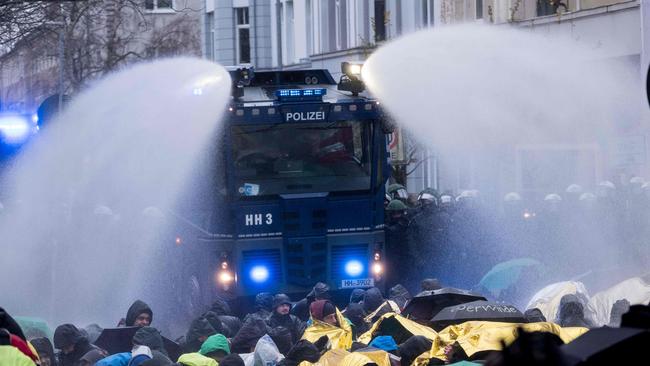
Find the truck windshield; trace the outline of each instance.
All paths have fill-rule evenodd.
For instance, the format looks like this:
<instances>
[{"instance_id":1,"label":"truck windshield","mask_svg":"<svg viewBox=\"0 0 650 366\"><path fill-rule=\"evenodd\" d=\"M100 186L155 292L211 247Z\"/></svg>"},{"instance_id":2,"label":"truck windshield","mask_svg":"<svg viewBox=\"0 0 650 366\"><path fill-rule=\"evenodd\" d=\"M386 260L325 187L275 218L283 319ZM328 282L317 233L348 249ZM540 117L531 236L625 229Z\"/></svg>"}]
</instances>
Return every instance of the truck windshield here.
<instances>
[{"instance_id":1,"label":"truck windshield","mask_svg":"<svg viewBox=\"0 0 650 366\"><path fill-rule=\"evenodd\" d=\"M357 121L340 121L332 123L284 124L245 126L233 126L231 130L235 178L237 191L240 196L257 196L277 194L366 190L370 188L370 132L369 123Z\"/></svg>"}]
</instances>

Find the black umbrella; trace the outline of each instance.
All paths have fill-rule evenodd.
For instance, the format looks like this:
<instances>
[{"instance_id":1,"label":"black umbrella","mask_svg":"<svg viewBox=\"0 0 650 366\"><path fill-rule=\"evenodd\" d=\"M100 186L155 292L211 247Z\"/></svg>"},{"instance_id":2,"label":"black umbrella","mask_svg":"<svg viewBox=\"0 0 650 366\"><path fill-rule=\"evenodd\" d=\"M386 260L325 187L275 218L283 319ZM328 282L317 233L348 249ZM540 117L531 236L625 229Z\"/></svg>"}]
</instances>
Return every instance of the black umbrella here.
<instances>
[{"instance_id":1,"label":"black umbrella","mask_svg":"<svg viewBox=\"0 0 650 366\"><path fill-rule=\"evenodd\" d=\"M132 340L139 327L120 327L118 328L108 328L104 329L96 340L95 345L105 350L111 355L116 353L129 352L132 350L133 346ZM181 347L176 343L164 337L162 337L164 347L170 359L176 361L182 353Z\"/></svg>"},{"instance_id":2,"label":"black umbrella","mask_svg":"<svg viewBox=\"0 0 650 366\"><path fill-rule=\"evenodd\" d=\"M511 305L485 301L476 301L452 306L443 309L431 319L431 325L436 330L444 329L447 325L458 324L471 320L492 321L497 322L520 323L526 323L524 315L515 307Z\"/></svg>"},{"instance_id":3,"label":"black umbrella","mask_svg":"<svg viewBox=\"0 0 650 366\"><path fill-rule=\"evenodd\" d=\"M561 349L570 365L612 365L623 364L627 360L635 360L639 361L647 358L647 348L650 343L650 331L642 329L630 328L612 328L604 327L602 328L592 329L569 343L562 346Z\"/></svg>"},{"instance_id":4,"label":"black umbrella","mask_svg":"<svg viewBox=\"0 0 650 366\"><path fill-rule=\"evenodd\" d=\"M424 324L428 324L430 320L441 310L446 307L470 302L480 300L488 300L479 294L472 293L468 291L454 288L441 288L443 289L428 291L423 291L410 300L402 312L402 315L410 319Z\"/></svg>"}]
</instances>

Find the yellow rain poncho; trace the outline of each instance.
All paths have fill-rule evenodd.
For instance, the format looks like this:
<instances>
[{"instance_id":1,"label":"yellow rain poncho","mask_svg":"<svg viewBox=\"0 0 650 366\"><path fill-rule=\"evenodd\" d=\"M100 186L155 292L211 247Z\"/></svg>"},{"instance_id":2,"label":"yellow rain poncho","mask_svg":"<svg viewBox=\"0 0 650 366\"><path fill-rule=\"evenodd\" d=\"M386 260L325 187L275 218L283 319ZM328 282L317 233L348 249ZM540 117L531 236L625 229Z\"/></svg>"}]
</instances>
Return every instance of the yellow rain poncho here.
<instances>
[{"instance_id":1,"label":"yellow rain poncho","mask_svg":"<svg viewBox=\"0 0 650 366\"><path fill-rule=\"evenodd\" d=\"M355 352L349 354L341 361L340 366L364 366L370 363L376 362L370 358L362 353Z\"/></svg>"},{"instance_id":2,"label":"yellow rain poncho","mask_svg":"<svg viewBox=\"0 0 650 366\"><path fill-rule=\"evenodd\" d=\"M470 321L462 324L450 326L439 332L439 342L434 342L431 352L431 357L445 359L444 349L446 345L457 343L469 357L479 352L497 350L501 350L502 346L502 340L507 346L517 338L519 327L527 332L548 332L559 336L566 344L589 330L587 328L571 327L563 328L556 324L548 322L528 323L524 324L478 321Z\"/></svg>"},{"instance_id":3,"label":"yellow rain poncho","mask_svg":"<svg viewBox=\"0 0 650 366\"><path fill-rule=\"evenodd\" d=\"M357 351L353 353L361 354L371 360L379 366L391 366L390 360L390 356L387 352L382 350L376 349L377 350Z\"/></svg>"},{"instance_id":4,"label":"yellow rain poncho","mask_svg":"<svg viewBox=\"0 0 650 366\"><path fill-rule=\"evenodd\" d=\"M218 366L217 362L213 359L200 354L201 353L187 353L180 356L178 360L178 364L179 363L186 366Z\"/></svg>"},{"instance_id":5,"label":"yellow rain poncho","mask_svg":"<svg viewBox=\"0 0 650 366\"><path fill-rule=\"evenodd\" d=\"M299 366L337 366L341 365L354 366L361 366L370 363L374 363L380 366L391 366L389 354L382 350L374 350L350 352L340 349L335 349L327 351L318 362L312 363L305 361L301 362Z\"/></svg>"},{"instance_id":6,"label":"yellow rain poncho","mask_svg":"<svg viewBox=\"0 0 650 366\"><path fill-rule=\"evenodd\" d=\"M337 308L336 311L336 316L340 327L337 327L312 318L312 323L304 332L302 338L313 343L315 342L324 335L328 337L331 343L332 349L343 349L347 350L351 348L352 344L352 330L350 325L347 320L343 316Z\"/></svg>"},{"instance_id":7,"label":"yellow rain poncho","mask_svg":"<svg viewBox=\"0 0 650 366\"><path fill-rule=\"evenodd\" d=\"M311 362L305 361L301 362L299 366L335 366L340 365L345 357L351 353L343 349L333 349L328 351L322 355L318 362L314 363L309 363Z\"/></svg>"},{"instance_id":8,"label":"yellow rain poncho","mask_svg":"<svg viewBox=\"0 0 650 366\"><path fill-rule=\"evenodd\" d=\"M367 332L359 336L358 341L368 345L375 336L384 335L389 335L393 337L398 344L401 343L413 335L420 335L434 341L437 337L437 333L432 329L417 323L394 313L387 313L378 319Z\"/></svg>"}]
</instances>

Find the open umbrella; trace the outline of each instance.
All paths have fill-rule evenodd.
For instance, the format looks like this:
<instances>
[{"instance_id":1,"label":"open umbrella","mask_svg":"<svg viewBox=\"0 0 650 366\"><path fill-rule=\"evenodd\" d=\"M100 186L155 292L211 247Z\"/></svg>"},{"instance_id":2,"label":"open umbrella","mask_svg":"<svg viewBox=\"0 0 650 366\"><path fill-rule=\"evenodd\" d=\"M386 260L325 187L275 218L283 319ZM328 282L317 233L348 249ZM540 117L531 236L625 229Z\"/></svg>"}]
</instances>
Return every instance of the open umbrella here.
<instances>
[{"instance_id":1,"label":"open umbrella","mask_svg":"<svg viewBox=\"0 0 650 366\"><path fill-rule=\"evenodd\" d=\"M430 320L441 310L446 307L481 300L487 300L486 298L478 294L464 290L453 288L443 288L438 290L426 291L421 292L408 302L402 313L403 316L423 324L428 324Z\"/></svg>"},{"instance_id":2,"label":"open umbrella","mask_svg":"<svg viewBox=\"0 0 650 366\"><path fill-rule=\"evenodd\" d=\"M646 358L647 347L650 343L650 331L642 329L630 328L610 328L604 327L602 328L592 329L568 344L563 345L561 348L567 359L570 365L574 365L587 364L591 365L620 364L624 360L642 360Z\"/></svg>"},{"instance_id":3,"label":"open umbrella","mask_svg":"<svg viewBox=\"0 0 650 366\"><path fill-rule=\"evenodd\" d=\"M541 262L530 258L517 258L497 264L483 276L479 283L479 286L488 291L494 296L498 297L502 291L507 289L516 284L524 274L542 267Z\"/></svg>"},{"instance_id":4,"label":"open umbrella","mask_svg":"<svg viewBox=\"0 0 650 366\"><path fill-rule=\"evenodd\" d=\"M511 305L485 301L475 301L473 302L451 306L443 309L431 319L431 324L434 329L441 330L450 325L463 323L472 320L488 321L512 323L525 323L526 321L523 314L515 307Z\"/></svg>"},{"instance_id":5,"label":"open umbrella","mask_svg":"<svg viewBox=\"0 0 650 366\"><path fill-rule=\"evenodd\" d=\"M114 354L124 352L129 352L132 350L133 346L132 340L139 327L121 327L117 328L109 328L103 329L96 341L95 345L105 350L110 354ZM162 337L164 347L170 359L174 361L177 360L182 353L181 347L176 343L164 337Z\"/></svg>"},{"instance_id":6,"label":"open umbrella","mask_svg":"<svg viewBox=\"0 0 650 366\"><path fill-rule=\"evenodd\" d=\"M47 338L51 340L53 339L53 334L48 324L45 320L39 318L31 317L15 316L14 318L19 325L22 329L27 339L41 338L42 337Z\"/></svg>"}]
</instances>

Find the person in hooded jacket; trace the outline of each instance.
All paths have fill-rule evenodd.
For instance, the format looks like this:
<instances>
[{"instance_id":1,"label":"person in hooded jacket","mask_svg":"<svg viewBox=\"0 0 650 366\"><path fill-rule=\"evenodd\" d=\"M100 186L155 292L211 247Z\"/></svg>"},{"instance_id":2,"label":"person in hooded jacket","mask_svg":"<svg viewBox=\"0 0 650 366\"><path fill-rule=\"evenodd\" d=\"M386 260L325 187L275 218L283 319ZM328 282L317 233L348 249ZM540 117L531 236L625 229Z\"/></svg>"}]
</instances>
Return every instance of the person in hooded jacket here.
<instances>
[{"instance_id":1,"label":"person in hooded jacket","mask_svg":"<svg viewBox=\"0 0 650 366\"><path fill-rule=\"evenodd\" d=\"M71 324L63 324L56 328L54 335L54 344L55 348L60 350L58 364L60 366L75 366L84 355L97 347L90 344L89 342L75 326Z\"/></svg>"},{"instance_id":2,"label":"person in hooded jacket","mask_svg":"<svg viewBox=\"0 0 650 366\"><path fill-rule=\"evenodd\" d=\"M398 352L401 358L401 365L411 365L414 360L423 353L431 349L433 342L427 338L423 336L418 335L414 335L409 338L398 346Z\"/></svg>"},{"instance_id":3,"label":"person in hooded jacket","mask_svg":"<svg viewBox=\"0 0 650 366\"><path fill-rule=\"evenodd\" d=\"M224 299L216 298L208 312L203 315L211 324L215 330L228 338L232 338L240 329L242 325L242 321L238 318L234 316L227 302ZM219 326L214 320L215 315L221 324Z\"/></svg>"},{"instance_id":4,"label":"person in hooded jacket","mask_svg":"<svg viewBox=\"0 0 650 366\"><path fill-rule=\"evenodd\" d=\"M15 335L22 339L23 341L27 341L22 329L12 316L8 313L0 306L0 328L4 328L10 333Z\"/></svg>"},{"instance_id":5,"label":"person in hooded jacket","mask_svg":"<svg viewBox=\"0 0 650 366\"><path fill-rule=\"evenodd\" d=\"M373 287L366 290L363 302L363 307L366 314L366 322L373 323L383 315L390 312L400 313L400 307L393 301L384 299L380 290L375 287Z\"/></svg>"},{"instance_id":6,"label":"person in hooded jacket","mask_svg":"<svg viewBox=\"0 0 650 366\"><path fill-rule=\"evenodd\" d=\"M290 298L285 294L276 294L273 299L273 311L266 321L270 328L281 327L288 329L291 334L292 342L290 343L294 344L301 338L306 326L302 321L295 316L290 314L291 305L292 303Z\"/></svg>"},{"instance_id":7,"label":"person in hooded jacket","mask_svg":"<svg viewBox=\"0 0 650 366\"><path fill-rule=\"evenodd\" d=\"M242 358L237 354L230 354L222 359L219 363L219 366L245 366L245 364Z\"/></svg>"},{"instance_id":8,"label":"person in hooded jacket","mask_svg":"<svg viewBox=\"0 0 650 366\"><path fill-rule=\"evenodd\" d=\"M126 326L136 326L140 327L144 326L148 326L152 323L153 319L153 313L149 305L144 302L140 300L136 300L131 306L128 310L127 313L124 324Z\"/></svg>"},{"instance_id":9,"label":"person in hooded jacket","mask_svg":"<svg viewBox=\"0 0 650 366\"><path fill-rule=\"evenodd\" d=\"M147 346L151 350L153 359L161 359L165 362L169 361L171 364L167 351L164 347L163 339L160 333L157 329L153 327L146 326L139 329L136 332L133 337L132 342L134 346Z\"/></svg>"},{"instance_id":10,"label":"person in hooded jacket","mask_svg":"<svg viewBox=\"0 0 650 366\"><path fill-rule=\"evenodd\" d=\"M357 339L360 335L366 332L370 329L370 325L365 320L366 314L363 307L362 303L352 303L347 306L344 316L352 323L353 339Z\"/></svg>"},{"instance_id":11,"label":"person in hooded jacket","mask_svg":"<svg viewBox=\"0 0 650 366\"><path fill-rule=\"evenodd\" d=\"M0 328L0 346L11 348L16 350L26 356L30 361L37 362L39 358L37 352L31 347L30 347L29 343L18 336L14 334L9 333L6 329ZM19 360L21 357L14 352L10 350L8 351L5 349L4 355L0 355L0 358L5 358L14 359L19 358L15 361L19 362L23 362ZM9 361L5 363L10 364ZM2 362L0 365L4 365Z\"/></svg>"},{"instance_id":12,"label":"person in hooded jacket","mask_svg":"<svg viewBox=\"0 0 650 366\"><path fill-rule=\"evenodd\" d=\"M363 301L363 298L365 294L365 289L356 288L352 290L350 297L349 303L359 303Z\"/></svg>"},{"instance_id":13,"label":"person in hooded jacket","mask_svg":"<svg viewBox=\"0 0 650 366\"><path fill-rule=\"evenodd\" d=\"M255 297L255 312L247 314L244 319L245 323L250 317L254 317L265 320L270 316L273 310L273 295L268 292L260 292Z\"/></svg>"},{"instance_id":14,"label":"person in hooded jacket","mask_svg":"<svg viewBox=\"0 0 650 366\"><path fill-rule=\"evenodd\" d=\"M27 355L23 350L13 345L12 338L21 342L26 347L26 342L19 337L10 333L6 329L0 328L0 365L23 366L35 366L34 360Z\"/></svg>"},{"instance_id":15,"label":"person in hooded jacket","mask_svg":"<svg viewBox=\"0 0 650 366\"><path fill-rule=\"evenodd\" d=\"M246 320L237 334L231 341L231 351L234 353L248 353L253 351L258 340L265 334L269 333L269 329L265 321L256 317L251 317Z\"/></svg>"},{"instance_id":16,"label":"person in hooded jacket","mask_svg":"<svg viewBox=\"0 0 650 366\"><path fill-rule=\"evenodd\" d=\"M186 353L191 353L198 352L202 344L211 336L218 333L204 317L199 317L192 321L186 335L185 339L185 343L183 345L183 351Z\"/></svg>"},{"instance_id":17,"label":"person in hooded jacket","mask_svg":"<svg viewBox=\"0 0 650 366\"><path fill-rule=\"evenodd\" d=\"M57 366L56 359L53 346L50 340L45 337L40 338L36 338L31 340L30 342L38 354L41 362L41 366Z\"/></svg>"},{"instance_id":18,"label":"person in hooded jacket","mask_svg":"<svg viewBox=\"0 0 650 366\"><path fill-rule=\"evenodd\" d=\"M563 327L583 327L590 328L593 326L585 319L584 312L584 307L577 296L572 294L568 294L563 296L560 300L560 305L558 313L558 324Z\"/></svg>"},{"instance_id":19,"label":"person in hooded jacket","mask_svg":"<svg viewBox=\"0 0 650 366\"><path fill-rule=\"evenodd\" d=\"M395 302L399 306L400 310L404 309L408 301L412 299L412 296L406 288L402 284L398 284L389 289L389 299Z\"/></svg>"},{"instance_id":20,"label":"person in hooded jacket","mask_svg":"<svg viewBox=\"0 0 650 366\"><path fill-rule=\"evenodd\" d=\"M301 300L297 302L291 310L291 314L294 315L304 322L308 322L310 315L310 306L312 302L319 300L326 300L330 299L329 287L326 283L318 282L313 288L311 292L307 296Z\"/></svg>"},{"instance_id":21,"label":"person in hooded jacket","mask_svg":"<svg viewBox=\"0 0 650 366\"><path fill-rule=\"evenodd\" d=\"M98 349L93 349L88 352L84 355L81 358L78 364L78 366L93 366L97 363L96 362L108 356L108 353L101 349L96 348Z\"/></svg>"},{"instance_id":22,"label":"person in hooded jacket","mask_svg":"<svg viewBox=\"0 0 650 366\"><path fill-rule=\"evenodd\" d=\"M279 362L277 366L298 366L301 362L306 361L311 363L315 363L319 361L321 354L318 348L312 343L306 340L301 340L294 345L286 355L285 359Z\"/></svg>"}]
</instances>

